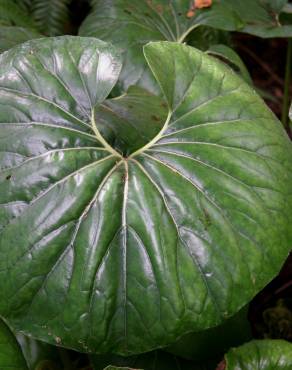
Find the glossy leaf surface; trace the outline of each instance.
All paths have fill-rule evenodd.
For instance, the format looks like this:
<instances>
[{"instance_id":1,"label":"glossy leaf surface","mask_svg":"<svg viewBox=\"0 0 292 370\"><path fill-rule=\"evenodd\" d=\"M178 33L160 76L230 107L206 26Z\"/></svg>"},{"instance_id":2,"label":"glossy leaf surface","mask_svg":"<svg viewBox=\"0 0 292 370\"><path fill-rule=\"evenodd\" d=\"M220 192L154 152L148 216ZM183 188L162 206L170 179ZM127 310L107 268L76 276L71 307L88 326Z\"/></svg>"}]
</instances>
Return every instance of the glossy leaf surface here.
<instances>
[{"instance_id":1,"label":"glossy leaf surface","mask_svg":"<svg viewBox=\"0 0 292 370\"><path fill-rule=\"evenodd\" d=\"M123 51L124 61L123 69L119 81L119 91L125 91L130 85L140 85L150 91L158 92L159 90L145 61L143 54L143 46L149 41L156 41L165 40L182 42L189 33L198 26L203 25L225 30L233 30L238 29L243 25L237 13L229 7L215 0L211 8L198 9L190 16L191 2L188 0L177 0L173 1L165 0L141 0L111 0L106 2L99 0L94 2L94 7L91 13L83 24L80 30L80 35L85 36L93 36L103 40L111 42Z\"/></svg>"},{"instance_id":2,"label":"glossy leaf surface","mask_svg":"<svg viewBox=\"0 0 292 370\"><path fill-rule=\"evenodd\" d=\"M130 354L146 351L169 344L188 332L201 330L217 325L239 310L278 272L291 247L291 144L279 122L252 89L228 67L194 48L170 42L151 43L145 47L145 56L165 96L169 110L168 118L159 132L143 147L124 157L102 137L99 131L101 105L116 82L121 68L121 56L109 45L92 38L61 37L31 41L2 54L0 84L0 145L1 151L0 198L0 313L17 329L46 341L87 352ZM109 126L119 124L108 115Z\"/></svg>"},{"instance_id":3,"label":"glossy leaf surface","mask_svg":"<svg viewBox=\"0 0 292 370\"><path fill-rule=\"evenodd\" d=\"M292 368L292 344L282 340L255 340L237 348L231 349L225 356L226 365L225 370L289 370Z\"/></svg>"},{"instance_id":4,"label":"glossy leaf surface","mask_svg":"<svg viewBox=\"0 0 292 370\"><path fill-rule=\"evenodd\" d=\"M10 370L28 370L28 368L24 358L20 347L16 339L13 334L10 330L1 319L0 321L0 369L3 370L9 369Z\"/></svg>"}]
</instances>

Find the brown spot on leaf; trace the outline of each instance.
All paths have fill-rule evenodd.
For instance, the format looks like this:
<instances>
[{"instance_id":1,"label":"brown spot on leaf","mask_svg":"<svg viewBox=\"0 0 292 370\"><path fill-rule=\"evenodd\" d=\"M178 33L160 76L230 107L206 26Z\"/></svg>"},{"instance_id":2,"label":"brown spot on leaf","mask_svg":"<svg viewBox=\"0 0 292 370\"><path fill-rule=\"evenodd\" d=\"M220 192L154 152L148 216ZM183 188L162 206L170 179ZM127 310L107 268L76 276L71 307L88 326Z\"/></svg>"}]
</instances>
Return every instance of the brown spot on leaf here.
<instances>
[{"instance_id":1,"label":"brown spot on leaf","mask_svg":"<svg viewBox=\"0 0 292 370\"><path fill-rule=\"evenodd\" d=\"M194 9L190 9L187 13L187 15L186 13L187 18L191 18L194 17L195 13Z\"/></svg>"},{"instance_id":2,"label":"brown spot on leaf","mask_svg":"<svg viewBox=\"0 0 292 370\"><path fill-rule=\"evenodd\" d=\"M163 13L163 9L162 5L157 5L156 8L157 12L161 14Z\"/></svg>"},{"instance_id":3,"label":"brown spot on leaf","mask_svg":"<svg viewBox=\"0 0 292 370\"><path fill-rule=\"evenodd\" d=\"M10 174L6 176L6 180L10 180L12 176L11 174Z\"/></svg>"},{"instance_id":4,"label":"brown spot on leaf","mask_svg":"<svg viewBox=\"0 0 292 370\"><path fill-rule=\"evenodd\" d=\"M151 115L151 119L154 121L159 122L160 120L160 118L159 117L155 115Z\"/></svg>"}]
</instances>

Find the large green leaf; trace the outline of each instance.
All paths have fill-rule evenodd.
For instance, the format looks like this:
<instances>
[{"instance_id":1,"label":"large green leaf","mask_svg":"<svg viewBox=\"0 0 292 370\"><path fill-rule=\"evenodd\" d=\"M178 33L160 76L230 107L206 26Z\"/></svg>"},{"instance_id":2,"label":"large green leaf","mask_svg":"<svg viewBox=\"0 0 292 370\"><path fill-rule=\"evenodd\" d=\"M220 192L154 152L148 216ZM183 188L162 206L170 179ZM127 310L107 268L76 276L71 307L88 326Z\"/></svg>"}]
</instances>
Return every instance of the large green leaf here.
<instances>
[{"instance_id":1,"label":"large green leaf","mask_svg":"<svg viewBox=\"0 0 292 370\"><path fill-rule=\"evenodd\" d=\"M215 1L211 8L207 9L197 9L193 16L188 16L191 1L187 0L177 0L173 1L165 0L130 0L110 0L105 2L102 0L95 1L93 10L83 24L80 30L80 35L85 36L93 36L103 40L112 42L123 51L124 59L124 66L119 81L118 86L121 91L125 90L132 85L140 85L148 90L156 92L159 90L151 73L147 67L142 51L143 47L148 41L165 40L183 42L189 33L195 28L201 25L204 25L225 30L234 30L239 28L243 25L237 13L232 10L219 1Z\"/></svg>"},{"instance_id":2,"label":"large green leaf","mask_svg":"<svg viewBox=\"0 0 292 370\"><path fill-rule=\"evenodd\" d=\"M0 100L0 143L1 155L0 192L1 211L0 254L0 312L14 328L46 341L88 352L134 354L170 344L187 332L201 330L217 325L239 310L278 272L291 246L291 165L292 153L291 144L278 120L249 86L226 66L196 49L179 44L166 42L152 43L145 47L145 56L164 93L169 109L168 118L157 135L141 148L123 156L103 138L98 130L100 105L116 82L121 68L121 58L111 46L95 39L62 37L30 41L1 55Z\"/></svg>"},{"instance_id":3,"label":"large green leaf","mask_svg":"<svg viewBox=\"0 0 292 370\"><path fill-rule=\"evenodd\" d=\"M20 347L16 339L10 330L1 319L0 322L0 370L28 370L28 368Z\"/></svg>"},{"instance_id":4,"label":"large green leaf","mask_svg":"<svg viewBox=\"0 0 292 370\"><path fill-rule=\"evenodd\" d=\"M232 349L225 355L226 370L292 370L292 344L281 340L255 340L237 348Z\"/></svg>"}]
</instances>

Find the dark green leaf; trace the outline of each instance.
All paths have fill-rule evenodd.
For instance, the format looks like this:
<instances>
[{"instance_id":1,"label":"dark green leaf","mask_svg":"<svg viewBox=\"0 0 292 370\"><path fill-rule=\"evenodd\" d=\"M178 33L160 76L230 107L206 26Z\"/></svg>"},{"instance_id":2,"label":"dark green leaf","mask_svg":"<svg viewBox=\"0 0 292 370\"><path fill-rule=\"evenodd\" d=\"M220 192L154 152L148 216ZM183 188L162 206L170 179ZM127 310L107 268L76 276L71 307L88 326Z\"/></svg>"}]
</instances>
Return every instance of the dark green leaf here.
<instances>
[{"instance_id":1,"label":"dark green leaf","mask_svg":"<svg viewBox=\"0 0 292 370\"><path fill-rule=\"evenodd\" d=\"M68 29L69 17L69 7L70 0L34 0L32 8L32 14L34 18L39 29L45 34L49 36L53 36L60 35L66 33L66 26Z\"/></svg>"},{"instance_id":2,"label":"dark green leaf","mask_svg":"<svg viewBox=\"0 0 292 370\"><path fill-rule=\"evenodd\" d=\"M188 0L177 0L173 1L163 0L156 1L148 0L110 0L105 2L102 0L96 0L94 10L85 21L80 31L80 35L85 36L93 36L113 43L122 50L125 59L123 69L119 81L119 86L121 91L125 91L130 85L140 85L150 91L159 91L151 73L146 65L142 50L143 46L149 41L161 40L178 41L183 42L191 31L201 25L205 25L224 30L233 30L238 29L243 26L237 14L218 0L209 8L201 9L196 9L193 16L189 16L190 6L191 2Z\"/></svg>"},{"instance_id":3,"label":"dark green leaf","mask_svg":"<svg viewBox=\"0 0 292 370\"><path fill-rule=\"evenodd\" d=\"M281 340L255 340L237 348L231 349L225 356L226 365L225 369L228 370L292 370L292 344Z\"/></svg>"},{"instance_id":4,"label":"dark green leaf","mask_svg":"<svg viewBox=\"0 0 292 370\"><path fill-rule=\"evenodd\" d=\"M28 368L20 347L16 339L13 334L10 330L1 319L0 322L0 369L3 370L7 369L12 370L28 370Z\"/></svg>"},{"instance_id":5,"label":"dark green leaf","mask_svg":"<svg viewBox=\"0 0 292 370\"><path fill-rule=\"evenodd\" d=\"M121 67L121 56L109 45L92 38L59 37L34 40L8 51L0 56L0 148L1 152L0 195L0 312L14 328L46 341L86 352L113 353L128 355L147 351L170 344L186 333L205 329L219 324L238 311L278 272L290 249L292 237L291 192L291 144L280 123L251 88L228 67L196 49L179 44L166 42L151 43L145 47L146 58L165 95L169 108L169 115L159 133L141 148L124 157L102 137L98 129L98 105L103 102L118 78ZM149 110L154 107L149 96Z\"/></svg>"},{"instance_id":6,"label":"dark green leaf","mask_svg":"<svg viewBox=\"0 0 292 370\"><path fill-rule=\"evenodd\" d=\"M0 53L9 49L13 47L14 46L29 40L38 38L43 37L43 36L36 31L27 28L11 26L0 26Z\"/></svg>"},{"instance_id":7,"label":"dark green leaf","mask_svg":"<svg viewBox=\"0 0 292 370\"><path fill-rule=\"evenodd\" d=\"M26 11L18 4L10 0L0 0L0 25L3 26L13 26L33 28L36 26L34 22Z\"/></svg>"}]
</instances>

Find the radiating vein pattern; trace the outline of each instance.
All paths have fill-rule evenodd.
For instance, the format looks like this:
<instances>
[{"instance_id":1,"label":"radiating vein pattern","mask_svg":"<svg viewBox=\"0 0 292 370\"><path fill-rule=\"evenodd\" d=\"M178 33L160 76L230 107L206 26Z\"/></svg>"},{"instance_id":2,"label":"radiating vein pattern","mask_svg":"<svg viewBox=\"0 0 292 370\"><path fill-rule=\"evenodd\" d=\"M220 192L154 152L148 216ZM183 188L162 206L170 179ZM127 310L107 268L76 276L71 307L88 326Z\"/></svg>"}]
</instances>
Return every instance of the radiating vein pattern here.
<instances>
[{"instance_id":1,"label":"radiating vein pattern","mask_svg":"<svg viewBox=\"0 0 292 370\"><path fill-rule=\"evenodd\" d=\"M43 340L86 352L115 352L123 355L147 351L169 344L187 332L201 330L217 325L240 309L278 272L291 246L291 204L292 198L291 145L279 123L257 95L227 67L195 49L174 43L164 42L148 44L145 48L145 57L165 96L163 100L136 86L123 96L103 102L117 81L122 63L120 56L111 46L95 39L63 37L32 41L3 54L0 59L0 145L0 314L16 329ZM155 17L161 20L161 32L170 33L166 18L155 8ZM179 32L181 25L177 23L175 32Z\"/></svg>"}]
</instances>

